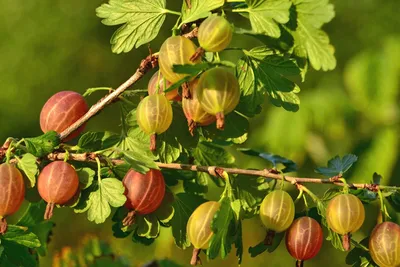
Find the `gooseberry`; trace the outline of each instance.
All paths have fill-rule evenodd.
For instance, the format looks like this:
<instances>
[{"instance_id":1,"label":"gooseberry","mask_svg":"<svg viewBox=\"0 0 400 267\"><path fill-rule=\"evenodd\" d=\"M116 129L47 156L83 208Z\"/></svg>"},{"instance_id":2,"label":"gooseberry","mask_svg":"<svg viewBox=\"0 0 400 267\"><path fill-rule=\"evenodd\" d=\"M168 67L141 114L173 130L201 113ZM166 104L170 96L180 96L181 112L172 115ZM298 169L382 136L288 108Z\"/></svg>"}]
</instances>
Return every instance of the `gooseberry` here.
<instances>
[{"instance_id":1,"label":"gooseberry","mask_svg":"<svg viewBox=\"0 0 400 267\"><path fill-rule=\"evenodd\" d=\"M125 194L127 198L125 205L130 211L123 221L124 226L130 225L134 222L134 218L136 214L144 215L149 214L156 210L162 202L164 197L166 188L164 178L160 170L150 169L146 174L142 174L131 169L126 174L122 182L125 188Z\"/></svg>"},{"instance_id":2,"label":"gooseberry","mask_svg":"<svg viewBox=\"0 0 400 267\"><path fill-rule=\"evenodd\" d=\"M400 226L392 222L384 222L377 225L372 232L369 241L369 248L371 256L375 263L382 267L400 266Z\"/></svg>"},{"instance_id":3,"label":"gooseberry","mask_svg":"<svg viewBox=\"0 0 400 267\"><path fill-rule=\"evenodd\" d=\"M286 234L286 247L291 256L297 260L297 266L302 266L302 262L310 259L316 256L320 250L323 242L323 234L322 229L320 225L317 221L310 217L300 217L294 221L288 230Z\"/></svg>"},{"instance_id":4,"label":"gooseberry","mask_svg":"<svg viewBox=\"0 0 400 267\"><path fill-rule=\"evenodd\" d=\"M6 216L10 215L16 212L20 207L24 199L25 193L25 189L23 177L20 171L12 164L5 163L0 165L0 234L4 234L6 232L7 228Z\"/></svg>"},{"instance_id":5,"label":"gooseberry","mask_svg":"<svg viewBox=\"0 0 400 267\"><path fill-rule=\"evenodd\" d=\"M170 87L172 84L171 82L167 81L159 71L158 71L153 74L153 75L149 81L148 86L148 95L152 95L157 93L162 94L166 88ZM179 96L178 88L177 88L165 93L166 99L171 100L180 101L181 99L180 94Z\"/></svg>"},{"instance_id":6,"label":"gooseberry","mask_svg":"<svg viewBox=\"0 0 400 267\"><path fill-rule=\"evenodd\" d=\"M191 60L195 60L201 56L205 51L214 52L219 52L225 49L230 43L232 39L233 30L230 24L224 17L216 15L211 15L200 24L198 31L198 39L200 47L196 52L191 58Z\"/></svg>"},{"instance_id":7,"label":"gooseberry","mask_svg":"<svg viewBox=\"0 0 400 267\"><path fill-rule=\"evenodd\" d=\"M204 203L197 207L190 217L187 224L187 231L188 237L190 241L194 246L193 255L191 262L192 265L196 265L200 260L198 256L201 249L207 249L209 246L209 242L213 234L211 227L211 223L215 214L220 208L220 203L213 201L209 201Z\"/></svg>"},{"instance_id":8,"label":"gooseberry","mask_svg":"<svg viewBox=\"0 0 400 267\"><path fill-rule=\"evenodd\" d=\"M51 218L53 214L54 205L56 204L61 205L65 204L74 197L77 192L79 185L79 179L77 173L73 167L69 163L62 161L54 161L44 167L40 174L38 178L38 186L37 184L38 191L41 197L48 203L44 217L46 220Z\"/></svg>"},{"instance_id":9,"label":"gooseberry","mask_svg":"<svg viewBox=\"0 0 400 267\"><path fill-rule=\"evenodd\" d=\"M198 100L196 91L196 87L198 83L198 80L195 80L190 83L189 87L192 98L183 98L182 102L182 106L183 110L188 122L189 131L193 136L194 129L198 126L204 126L208 125L212 123L216 120L214 116L204 111L200 104Z\"/></svg>"},{"instance_id":10,"label":"gooseberry","mask_svg":"<svg viewBox=\"0 0 400 267\"><path fill-rule=\"evenodd\" d=\"M327 222L329 227L335 232L339 234L343 235L343 247L346 251L350 249L350 234L358 230L362 225L364 221L365 217L365 211L363 206L360 200L356 196L349 194L341 194L331 199L327 207L326 216Z\"/></svg>"},{"instance_id":11,"label":"gooseberry","mask_svg":"<svg viewBox=\"0 0 400 267\"><path fill-rule=\"evenodd\" d=\"M263 224L268 230L267 236L265 242L267 245L271 245L275 233L279 233L284 231L288 229L293 222L295 210L294 203L290 195L285 191L281 190L273 191L266 196L262 202L260 208L260 217Z\"/></svg>"},{"instance_id":12,"label":"gooseberry","mask_svg":"<svg viewBox=\"0 0 400 267\"><path fill-rule=\"evenodd\" d=\"M216 67L205 72L201 75L197 87L197 97L203 109L208 113L216 116L218 129L224 129L224 116L234 110L239 102L240 94L239 85L237 80L233 74L226 69L221 67Z\"/></svg>"},{"instance_id":13,"label":"gooseberry","mask_svg":"<svg viewBox=\"0 0 400 267\"><path fill-rule=\"evenodd\" d=\"M70 126L80 118L88 111L88 107L86 102L82 95L72 91L64 91L57 93L47 100L41 111L40 116L40 125L43 132L54 131L60 133ZM84 129L85 125L83 125L66 138L63 140L66 141L71 140L79 135Z\"/></svg>"},{"instance_id":14,"label":"gooseberry","mask_svg":"<svg viewBox=\"0 0 400 267\"><path fill-rule=\"evenodd\" d=\"M166 39L160 48L158 62L159 62L160 70L162 74L166 79L172 83L175 83L189 75L187 74L181 74L173 72L173 65L194 64L200 62L200 59L193 62L190 59L192 55L196 52L196 45L190 40L184 37L180 36L173 36Z\"/></svg>"},{"instance_id":15,"label":"gooseberry","mask_svg":"<svg viewBox=\"0 0 400 267\"><path fill-rule=\"evenodd\" d=\"M150 150L154 151L156 148L156 134L160 134L166 131L169 127L171 125L173 116L171 104L165 96L160 94L157 94L148 96L141 100L137 108L136 115L137 120L138 124L142 131L146 133L151 135L151 139Z\"/></svg>"}]
</instances>

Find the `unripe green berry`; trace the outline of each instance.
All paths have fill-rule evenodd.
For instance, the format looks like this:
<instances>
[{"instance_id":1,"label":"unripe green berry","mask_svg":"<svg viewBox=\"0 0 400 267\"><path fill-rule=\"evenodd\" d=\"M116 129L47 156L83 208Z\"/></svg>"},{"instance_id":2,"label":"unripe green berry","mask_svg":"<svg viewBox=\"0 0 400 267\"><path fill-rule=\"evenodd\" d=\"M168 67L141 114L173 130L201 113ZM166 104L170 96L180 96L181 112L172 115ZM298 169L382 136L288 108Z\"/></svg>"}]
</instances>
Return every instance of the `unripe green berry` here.
<instances>
[{"instance_id":1,"label":"unripe green berry","mask_svg":"<svg viewBox=\"0 0 400 267\"><path fill-rule=\"evenodd\" d=\"M211 52L218 52L223 50L230 44L232 37L233 31L232 27L228 21L224 17L216 15L212 15L203 21L199 27L198 34L198 40L201 47L205 50Z\"/></svg>"}]
</instances>

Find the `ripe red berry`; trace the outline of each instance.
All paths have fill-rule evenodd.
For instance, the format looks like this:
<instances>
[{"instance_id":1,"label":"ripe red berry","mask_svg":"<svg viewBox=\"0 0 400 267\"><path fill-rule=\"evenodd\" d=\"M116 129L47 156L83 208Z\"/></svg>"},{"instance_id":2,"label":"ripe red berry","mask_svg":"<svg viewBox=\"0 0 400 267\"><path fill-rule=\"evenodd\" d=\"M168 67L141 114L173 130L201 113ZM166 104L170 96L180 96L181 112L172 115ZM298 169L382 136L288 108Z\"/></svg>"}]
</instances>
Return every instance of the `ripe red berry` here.
<instances>
[{"instance_id":1,"label":"ripe red berry","mask_svg":"<svg viewBox=\"0 0 400 267\"><path fill-rule=\"evenodd\" d=\"M79 186L79 179L77 174L74 168L69 164L63 161L54 161L43 168L38 178L38 191L41 197L48 203L46 211L44 218L49 220L52 216L53 212L54 204L62 205L66 203L73 198L77 191Z\"/></svg>"},{"instance_id":2,"label":"ripe red berry","mask_svg":"<svg viewBox=\"0 0 400 267\"><path fill-rule=\"evenodd\" d=\"M327 207L326 213L326 217L328 225L333 231L339 234L343 235L343 246L345 250L350 250L350 234L358 230L362 225L364 221L365 217L365 211L361 201L355 196L350 194L341 194L331 199Z\"/></svg>"},{"instance_id":3,"label":"ripe red berry","mask_svg":"<svg viewBox=\"0 0 400 267\"><path fill-rule=\"evenodd\" d=\"M7 223L5 217L14 213L19 209L24 199L25 193L25 189L23 177L19 170L15 166L10 164L5 163L0 165L0 234L6 233L7 227Z\"/></svg>"},{"instance_id":4,"label":"ripe red berry","mask_svg":"<svg viewBox=\"0 0 400 267\"><path fill-rule=\"evenodd\" d=\"M60 133L71 125L81 117L88 111L88 107L86 102L84 98L79 94L75 92L71 91L62 91L54 95L46 102L41 111L40 118L40 125L43 132L54 131ZM78 136L84 129L84 125L83 125L69 136L64 141L70 140Z\"/></svg>"},{"instance_id":5,"label":"ripe red berry","mask_svg":"<svg viewBox=\"0 0 400 267\"><path fill-rule=\"evenodd\" d=\"M159 207L163 200L165 193L165 187L166 189L164 178L162 174L159 170L152 169L145 174L142 174L131 169L127 173L124 178L122 182L125 187L125 194L127 198L125 205L131 211L124 220L123 223L125 225L130 225L134 222L134 218L135 214L139 214L144 215L149 214L153 212Z\"/></svg>"},{"instance_id":6,"label":"ripe red berry","mask_svg":"<svg viewBox=\"0 0 400 267\"><path fill-rule=\"evenodd\" d=\"M156 71L153 75L149 81L148 86L148 94L151 95L158 93L158 94L162 94L164 91L166 89L172 85L172 83L166 80L163 76L160 71ZM165 95L168 100L181 101L181 98L178 91L178 88L177 88L165 93Z\"/></svg>"},{"instance_id":7,"label":"ripe red berry","mask_svg":"<svg viewBox=\"0 0 400 267\"><path fill-rule=\"evenodd\" d=\"M308 217L302 217L295 220L292 224L288 230L286 234L286 247L288 251L297 261L297 266L302 266L302 262L310 259L316 256L320 250L322 246L323 240L323 234L322 229L318 222L312 218Z\"/></svg>"},{"instance_id":8,"label":"ripe red berry","mask_svg":"<svg viewBox=\"0 0 400 267\"><path fill-rule=\"evenodd\" d=\"M400 266L400 226L392 222L384 222L377 225L371 234L369 241L369 248L372 258L376 264L383 267Z\"/></svg>"}]
</instances>

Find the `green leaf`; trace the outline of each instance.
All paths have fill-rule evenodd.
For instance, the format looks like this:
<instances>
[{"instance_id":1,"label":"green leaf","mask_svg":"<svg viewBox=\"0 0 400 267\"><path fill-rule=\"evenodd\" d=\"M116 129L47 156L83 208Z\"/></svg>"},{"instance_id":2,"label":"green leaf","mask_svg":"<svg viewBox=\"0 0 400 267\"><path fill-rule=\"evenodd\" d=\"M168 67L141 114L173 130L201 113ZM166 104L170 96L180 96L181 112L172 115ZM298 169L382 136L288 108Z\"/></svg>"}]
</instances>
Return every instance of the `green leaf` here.
<instances>
[{"instance_id":1,"label":"green leaf","mask_svg":"<svg viewBox=\"0 0 400 267\"><path fill-rule=\"evenodd\" d=\"M235 11L246 12L248 13L251 25L254 32L267 35L273 37L278 38L281 34L278 23L284 24L288 22L290 13L289 10L292 4L289 0L246 0L248 7L244 9L233 10Z\"/></svg>"},{"instance_id":2,"label":"green leaf","mask_svg":"<svg viewBox=\"0 0 400 267\"><path fill-rule=\"evenodd\" d=\"M229 153L224 149L220 147L209 142L201 141L193 152L194 162L196 165L207 166L216 166L229 167L233 165L235 158ZM197 172L198 179L208 180L206 178L211 178L219 187L224 185L222 179L211 176L209 174L202 172Z\"/></svg>"},{"instance_id":3,"label":"green leaf","mask_svg":"<svg viewBox=\"0 0 400 267\"><path fill-rule=\"evenodd\" d=\"M121 0L110 0L108 4L103 4L96 9L96 13L99 18L103 18L102 23L106 25L111 26L123 24L113 35L111 39L112 49L113 53L129 52L132 48L136 48L153 40L157 36L162 25L165 19L166 9L166 0L137 0L133 1Z\"/></svg>"},{"instance_id":4,"label":"green leaf","mask_svg":"<svg viewBox=\"0 0 400 267\"><path fill-rule=\"evenodd\" d=\"M8 225L7 231L2 237L1 235L1 240L5 240L19 244L25 246L29 248L37 248L41 246L41 244L38 238L35 234L30 231L29 231L27 227L12 225Z\"/></svg>"},{"instance_id":5,"label":"green leaf","mask_svg":"<svg viewBox=\"0 0 400 267\"><path fill-rule=\"evenodd\" d=\"M281 106L287 110L292 111L297 111L299 107L300 101L297 94L300 90L298 86L287 77L297 76L301 73L299 68L294 60L283 55L276 54L267 47L261 46L245 52L246 56L240 60L236 72L240 83L241 95L243 98L239 104L239 111L246 115L253 116L259 112L259 106L262 102L260 99L264 93L268 94L272 103L277 106Z\"/></svg>"},{"instance_id":6,"label":"green leaf","mask_svg":"<svg viewBox=\"0 0 400 267\"><path fill-rule=\"evenodd\" d=\"M44 221L43 217L46 207L47 204L42 200L40 201L35 203L31 202L28 206L21 218L18 220L17 225L30 227L40 223Z\"/></svg>"},{"instance_id":7,"label":"green leaf","mask_svg":"<svg viewBox=\"0 0 400 267\"><path fill-rule=\"evenodd\" d=\"M112 147L117 144L120 140L120 136L116 134L107 131L105 132L88 132L82 135L79 140L77 145L79 148L79 152L91 152L101 150Z\"/></svg>"},{"instance_id":8,"label":"green leaf","mask_svg":"<svg viewBox=\"0 0 400 267\"><path fill-rule=\"evenodd\" d=\"M76 168L77 175L78 173L79 180L81 187L82 190L86 189L92 185L94 177L96 172L90 168L86 167L83 168L77 169Z\"/></svg>"},{"instance_id":9,"label":"green leaf","mask_svg":"<svg viewBox=\"0 0 400 267\"><path fill-rule=\"evenodd\" d=\"M378 267L378 265L374 263L368 250L367 251L369 237L368 237L364 239L358 244L347 254L346 259L346 264L355 267L361 267L359 266L366 267Z\"/></svg>"},{"instance_id":10,"label":"green leaf","mask_svg":"<svg viewBox=\"0 0 400 267\"><path fill-rule=\"evenodd\" d=\"M275 168L279 165L277 164L282 164L285 168L281 170L283 173L294 172L298 169L296 163L291 160L278 155L276 155L269 153L263 152L259 152L255 150L246 148L239 148L238 150L247 155L260 157L272 163L273 167Z\"/></svg>"},{"instance_id":11,"label":"green leaf","mask_svg":"<svg viewBox=\"0 0 400 267\"><path fill-rule=\"evenodd\" d=\"M31 228L32 232L37 236L40 242L41 246L37 248L37 253L38 251L39 255L43 257L46 256L48 249L49 237L52 233L53 228L55 225L55 223L50 221L45 221L47 222L42 222L32 227Z\"/></svg>"},{"instance_id":12,"label":"green leaf","mask_svg":"<svg viewBox=\"0 0 400 267\"><path fill-rule=\"evenodd\" d=\"M36 161L36 157L29 153L27 153L23 155L21 159L17 157L16 156L17 161L17 165L19 169L23 171L23 172L29 180L30 182L30 186L34 188L36 181L36 174L37 176L39 170Z\"/></svg>"},{"instance_id":13,"label":"green leaf","mask_svg":"<svg viewBox=\"0 0 400 267\"><path fill-rule=\"evenodd\" d=\"M190 241L187 236L186 229L188 220L190 216L193 212L198 206L206 201L203 197L196 195L188 193L179 193L175 195L175 199L172 205L174 209L175 213L170 223L172 228L172 232L175 242L178 247L183 249L188 247L191 245Z\"/></svg>"},{"instance_id":14,"label":"green leaf","mask_svg":"<svg viewBox=\"0 0 400 267\"><path fill-rule=\"evenodd\" d=\"M182 12L182 19L181 23L179 27L186 23L192 22L202 18L208 17L210 15L210 11L211 11L220 7L224 4L225 0L191 0L190 2L188 1L183 1ZM188 3L190 3L189 7Z\"/></svg>"},{"instance_id":15,"label":"green leaf","mask_svg":"<svg viewBox=\"0 0 400 267\"><path fill-rule=\"evenodd\" d=\"M229 197L225 197L220 200L221 206L214 216L214 217L211 223L211 227L214 234L210 241L210 245L207 251L207 256L211 259L215 259L220 253L222 260L228 255L231 250L233 238L230 234L235 226L236 222L233 211L231 207L231 201Z\"/></svg>"},{"instance_id":16,"label":"green leaf","mask_svg":"<svg viewBox=\"0 0 400 267\"><path fill-rule=\"evenodd\" d=\"M264 240L260 242L260 243L253 247L249 247L248 252L250 253L251 257L255 257L264 252L267 251L270 253L274 252L278 247L283 239L285 234L284 232L280 233L276 233L273 239L273 243L270 245L266 245L264 244Z\"/></svg>"},{"instance_id":17,"label":"green leaf","mask_svg":"<svg viewBox=\"0 0 400 267\"><path fill-rule=\"evenodd\" d=\"M258 208L261 203L268 192L269 188L269 184L264 177L249 176L243 175L239 175L232 178L232 187L234 191L236 198L240 200L241 208L251 217L258 213Z\"/></svg>"},{"instance_id":18,"label":"green leaf","mask_svg":"<svg viewBox=\"0 0 400 267\"><path fill-rule=\"evenodd\" d=\"M59 145L61 141L59 137L57 132L53 131L50 131L40 136L31 138L24 138L24 141L28 152L32 154L37 157L41 157L45 156L49 154Z\"/></svg>"},{"instance_id":19,"label":"green leaf","mask_svg":"<svg viewBox=\"0 0 400 267\"><path fill-rule=\"evenodd\" d=\"M32 255L27 247L6 240L2 240L2 245L4 249L0 259L0 266L5 267L38 267L38 260L35 255Z\"/></svg>"},{"instance_id":20,"label":"green leaf","mask_svg":"<svg viewBox=\"0 0 400 267\"><path fill-rule=\"evenodd\" d=\"M206 62L195 64L196 65L191 64L177 65L173 65L173 72L177 73L188 74L192 76L195 76L201 72L203 72L209 69L213 68L217 66L223 66L233 68L237 67L235 66L237 65L229 61L220 61L218 62Z\"/></svg>"},{"instance_id":21,"label":"green leaf","mask_svg":"<svg viewBox=\"0 0 400 267\"><path fill-rule=\"evenodd\" d=\"M373 177L373 181L372 179L373 184L379 185L380 184L382 179L383 179L381 175L375 172L374 171Z\"/></svg>"},{"instance_id":22,"label":"green leaf","mask_svg":"<svg viewBox=\"0 0 400 267\"><path fill-rule=\"evenodd\" d=\"M124 160L135 170L142 173L146 173L150 168L158 169L157 165L154 162L157 158L153 155L149 148L149 136L144 133L137 127L130 129L127 136L117 145L117 151L124 154Z\"/></svg>"},{"instance_id":23,"label":"green leaf","mask_svg":"<svg viewBox=\"0 0 400 267\"><path fill-rule=\"evenodd\" d=\"M356 162L358 158L355 155L351 154L346 154L341 160L339 156L337 156L333 158L328 161L328 167L320 167L315 170L316 172L328 177L330 177L343 174L350 169L352 165Z\"/></svg>"},{"instance_id":24,"label":"green leaf","mask_svg":"<svg viewBox=\"0 0 400 267\"><path fill-rule=\"evenodd\" d=\"M329 0L293 0L298 15L297 20L298 26L296 31L292 32L295 42L295 53L301 57L308 57L309 60L314 69L319 70L321 69L325 71L334 69L336 66L336 60L334 56L334 49L332 45L330 45L328 35L320 29L322 25L332 20L335 14L334 15L333 5L329 4Z\"/></svg>"},{"instance_id":25,"label":"green leaf","mask_svg":"<svg viewBox=\"0 0 400 267\"><path fill-rule=\"evenodd\" d=\"M247 118L235 111L228 114L225 118L225 126L223 131L217 129L215 124L208 125L201 128L201 132L205 138L221 145L242 144L247 140L247 135L249 128L249 122Z\"/></svg>"},{"instance_id":26,"label":"green leaf","mask_svg":"<svg viewBox=\"0 0 400 267\"><path fill-rule=\"evenodd\" d=\"M111 212L110 206L115 207L119 207L125 204L126 198L124 194L125 189L121 181L115 178L107 178L101 180L98 184L97 190L91 192L88 202L88 220L93 221L98 224L103 222L110 216Z\"/></svg>"}]
</instances>

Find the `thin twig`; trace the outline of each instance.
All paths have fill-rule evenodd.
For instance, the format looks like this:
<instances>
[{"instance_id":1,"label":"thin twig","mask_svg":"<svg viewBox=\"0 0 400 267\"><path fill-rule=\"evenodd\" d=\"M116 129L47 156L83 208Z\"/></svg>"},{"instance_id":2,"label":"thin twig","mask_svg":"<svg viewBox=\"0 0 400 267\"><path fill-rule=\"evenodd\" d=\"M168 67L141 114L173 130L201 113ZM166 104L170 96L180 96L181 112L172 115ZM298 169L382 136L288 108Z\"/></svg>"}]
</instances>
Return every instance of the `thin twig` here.
<instances>
[{"instance_id":1,"label":"thin twig","mask_svg":"<svg viewBox=\"0 0 400 267\"><path fill-rule=\"evenodd\" d=\"M158 62L158 55L154 54L151 54L141 61L139 68L135 72L129 79L122 84L116 89L101 99L95 104L91 107L87 113L75 122L61 133L59 135L60 139L63 140L89 120L94 116L100 112L104 107L118 99L121 94L131 86L141 79L148 71L157 66ZM190 32L182 36L190 39L197 37L197 27Z\"/></svg>"},{"instance_id":2,"label":"thin twig","mask_svg":"<svg viewBox=\"0 0 400 267\"><path fill-rule=\"evenodd\" d=\"M342 182L338 181L337 176L329 178L313 178L289 176L279 174L272 170L262 169L264 170L257 170L233 168L228 168L216 166L201 166L188 164L172 163L166 163L156 162L158 167L164 169L170 169L191 171L198 172L204 172L214 176L218 176L218 174L224 171L229 174L238 174L262 177L285 181L293 184L300 183L330 184L341 186L347 185ZM383 190L400 190L400 187L371 184L361 183L347 183L350 188L361 188L376 192L380 189ZM96 157L95 153L69 153L69 160L76 161L93 162ZM56 152L48 155L48 160L64 160L67 154ZM126 162L120 159L101 159L102 163L110 162L115 165L125 164Z\"/></svg>"}]
</instances>

